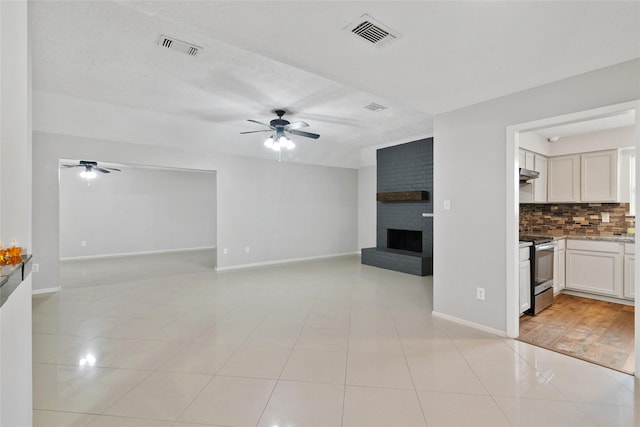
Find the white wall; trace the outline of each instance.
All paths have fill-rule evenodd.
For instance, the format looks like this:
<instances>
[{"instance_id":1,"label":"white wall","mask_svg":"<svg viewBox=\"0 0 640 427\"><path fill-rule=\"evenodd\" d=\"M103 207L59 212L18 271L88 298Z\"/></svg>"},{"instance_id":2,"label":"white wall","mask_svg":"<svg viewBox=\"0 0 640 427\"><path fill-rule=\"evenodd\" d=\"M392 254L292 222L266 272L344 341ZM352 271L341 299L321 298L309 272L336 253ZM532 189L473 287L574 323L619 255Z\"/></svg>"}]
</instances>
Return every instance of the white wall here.
<instances>
[{"instance_id":1,"label":"white wall","mask_svg":"<svg viewBox=\"0 0 640 427\"><path fill-rule=\"evenodd\" d=\"M2 353L0 363L2 398L0 409L0 423L1 427L32 426L32 313L31 309L32 295L32 275L29 275L16 289L0 309L0 323L2 327L0 338Z\"/></svg>"},{"instance_id":2,"label":"white wall","mask_svg":"<svg viewBox=\"0 0 640 427\"><path fill-rule=\"evenodd\" d=\"M376 237L377 209L376 203L377 181L377 166L368 166L358 169L358 247L361 251L361 248L376 247Z\"/></svg>"},{"instance_id":3,"label":"white wall","mask_svg":"<svg viewBox=\"0 0 640 427\"><path fill-rule=\"evenodd\" d=\"M0 1L0 187L0 238L7 240L16 239L31 252L31 201L32 197L31 176L31 67L28 34L27 1ZM29 276L12 294L0 309L0 426L7 427L32 425L31 281Z\"/></svg>"},{"instance_id":4,"label":"white wall","mask_svg":"<svg viewBox=\"0 0 640 427\"><path fill-rule=\"evenodd\" d=\"M58 284L59 266L59 236L58 159L96 159L112 163L141 164L199 170L216 171L217 187L217 226L218 268L227 268L253 264L283 261L300 258L317 257L356 252L358 235L357 221L358 207L358 193L357 170L272 161L203 151L191 151L168 147L154 147L123 142L98 140L81 137L34 132L33 142L34 188L34 262L40 263L40 272L34 274L33 285L35 290L56 288ZM222 254L225 247L229 250L227 255ZM250 253L244 252L249 245Z\"/></svg>"},{"instance_id":5,"label":"white wall","mask_svg":"<svg viewBox=\"0 0 640 427\"><path fill-rule=\"evenodd\" d=\"M506 332L507 249L506 244L506 199L507 177L515 177L506 167L506 127L512 125L634 100L640 99L640 60L632 61L436 116L434 126L434 185L435 204L434 243L434 312L495 330ZM486 301L476 300L476 287L485 287ZM450 200L451 210L443 210L443 200ZM510 209L515 217L516 208Z\"/></svg>"},{"instance_id":6,"label":"white wall","mask_svg":"<svg viewBox=\"0 0 640 427\"><path fill-rule=\"evenodd\" d=\"M634 125L629 127L607 130L580 135L565 137L554 143L550 143L550 154L553 156L610 149L624 148L632 146L635 144Z\"/></svg>"},{"instance_id":7,"label":"white wall","mask_svg":"<svg viewBox=\"0 0 640 427\"><path fill-rule=\"evenodd\" d=\"M215 247L216 201L216 181L214 172L204 172L125 166L118 165L122 172L113 172L109 174L100 174L89 182L78 175L83 168L64 168L60 170L60 258L65 258L164 251L170 250L211 247ZM86 246L80 244L84 241Z\"/></svg>"},{"instance_id":8,"label":"white wall","mask_svg":"<svg viewBox=\"0 0 640 427\"><path fill-rule=\"evenodd\" d=\"M525 149L546 156L551 156L551 145L548 140L544 137L534 132L524 132L519 135L519 148Z\"/></svg>"},{"instance_id":9,"label":"white wall","mask_svg":"<svg viewBox=\"0 0 640 427\"><path fill-rule=\"evenodd\" d=\"M634 145L634 130L633 125L621 128L605 130L583 134L564 137L555 142L550 142L544 137L535 132L524 132L519 134L519 142L520 148L526 149L547 156L558 156L562 155L611 149L626 148Z\"/></svg>"}]
</instances>

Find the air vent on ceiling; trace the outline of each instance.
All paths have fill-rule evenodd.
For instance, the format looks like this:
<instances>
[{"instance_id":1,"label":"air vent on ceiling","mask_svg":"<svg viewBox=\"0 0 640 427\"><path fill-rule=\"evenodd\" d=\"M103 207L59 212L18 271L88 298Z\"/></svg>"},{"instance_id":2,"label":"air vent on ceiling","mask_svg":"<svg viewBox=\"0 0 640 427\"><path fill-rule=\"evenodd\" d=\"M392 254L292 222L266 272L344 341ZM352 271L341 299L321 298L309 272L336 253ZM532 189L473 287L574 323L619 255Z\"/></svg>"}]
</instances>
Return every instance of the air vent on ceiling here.
<instances>
[{"instance_id":1,"label":"air vent on ceiling","mask_svg":"<svg viewBox=\"0 0 640 427\"><path fill-rule=\"evenodd\" d=\"M202 48L198 46L164 35L161 35L158 40L158 45L169 49L176 50L180 52L185 53L191 56L196 56Z\"/></svg>"},{"instance_id":2,"label":"air vent on ceiling","mask_svg":"<svg viewBox=\"0 0 640 427\"><path fill-rule=\"evenodd\" d=\"M345 29L356 35L360 38L368 42L377 46L383 46L392 42L398 38L399 34L387 26L377 21L367 14L364 14L357 20L348 25Z\"/></svg>"},{"instance_id":3,"label":"air vent on ceiling","mask_svg":"<svg viewBox=\"0 0 640 427\"><path fill-rule=\"evenodd\" d=\"M368 110L376 112L381 111L385 109L387 109L388 108L384 106L376 103L371 103L363 107L364 108Z\"/></svg>"}]
</instances>

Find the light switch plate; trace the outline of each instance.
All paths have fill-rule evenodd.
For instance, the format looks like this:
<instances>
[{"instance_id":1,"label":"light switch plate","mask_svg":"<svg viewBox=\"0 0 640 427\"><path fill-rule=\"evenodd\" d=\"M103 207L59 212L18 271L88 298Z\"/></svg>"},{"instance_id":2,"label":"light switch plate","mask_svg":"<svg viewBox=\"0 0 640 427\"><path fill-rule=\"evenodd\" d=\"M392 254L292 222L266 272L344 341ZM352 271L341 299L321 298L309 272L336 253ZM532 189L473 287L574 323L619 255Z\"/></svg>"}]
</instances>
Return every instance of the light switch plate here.
<instances>
[{"instance_id":1,"label":"light switch plate","mask_svg":"<svg viewBox=\"0 0 640 427\"><path fill-rule=\"evenodd\" d=\"M451 208L450 200L444 200L444 210L450 210Z\"/></svg>"}]
</instances>

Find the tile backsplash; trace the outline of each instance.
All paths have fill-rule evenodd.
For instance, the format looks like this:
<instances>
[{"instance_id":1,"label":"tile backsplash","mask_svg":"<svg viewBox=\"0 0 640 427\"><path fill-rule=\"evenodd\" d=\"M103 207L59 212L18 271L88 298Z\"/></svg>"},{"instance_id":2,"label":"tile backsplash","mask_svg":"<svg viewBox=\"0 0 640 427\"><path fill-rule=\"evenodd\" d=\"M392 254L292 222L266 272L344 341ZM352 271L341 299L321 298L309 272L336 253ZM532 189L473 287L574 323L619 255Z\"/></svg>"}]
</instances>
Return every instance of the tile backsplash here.
<instances>
[{"instance_id":1,"label":"tile backsplash","mask_svg":"<svg viewBox=\"0 0 640 427\"><path fill-rule=\"evenodd\" d=\"M589 204L571 203L563 204L520 204L520 221L519 225L520 233L525 234L529 233L538 234L611 236L612 235L626 235L627 228L635 226L635 217L625 215L629 208L628 203L593 203ZM602 213L609 213L609 222L602 222Z\"/></svg>"}]
</instances>

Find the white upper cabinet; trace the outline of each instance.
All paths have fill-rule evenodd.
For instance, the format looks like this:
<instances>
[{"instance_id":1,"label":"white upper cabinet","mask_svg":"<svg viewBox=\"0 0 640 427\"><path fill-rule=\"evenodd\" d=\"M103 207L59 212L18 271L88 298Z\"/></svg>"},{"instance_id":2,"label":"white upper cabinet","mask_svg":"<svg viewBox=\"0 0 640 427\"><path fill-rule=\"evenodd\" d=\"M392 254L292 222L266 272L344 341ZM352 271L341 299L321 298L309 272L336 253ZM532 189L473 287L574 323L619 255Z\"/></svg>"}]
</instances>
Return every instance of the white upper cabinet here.
<instances>
[{"instance_id":1,"label":"white upper cabinet","mask_svg":"<svg viewBox=\"0 0 640 427\"><path fill-rule=\"evenodd\" d=\"M524 166L526 169L535 170L535 154L531 152L527 151L525 151L525 161Z\"/></svg>"},{"instance_id":2,"label":"white upper cabinet","mask_svg":"<svg viewBox=\"0 0 640 427\"><path fill-rule=\"evenodd\" d=\"M629 203L629 215L635 215L635 152L635 148L627 148L619 150L618 165L618 202L625 203Z\"/></svg>"},{"instance_id":3,"label":"white upper cabinet","mask_svg":"<svg viewBox=\"0 0 640 427\"><path fill-rule=\"evenodd\" d=\"M548 189L547 202L581 202L586 203L599 202L619 202L618 177L618 149L570 155L552 157L548 159Z\"/></svg>"},{"instance_id":4,"label":"white upper cabinet","mask_svg":"<svg viewBox=\"0 0 640 427\"><path fill-rule=\"evenodd\" d=\"M548 159L548 202L580 202L580 155L562 156L552 157Z\"/></svg>"},{"instance_id":5,"label":"white upper cabinet","mask_svg":"<svg viewBox=\"0 0 640 427\"><path fill-rule=\"evenodd\" d=\"M524 168L537 171L540 173L539 178L520 184L520 201L523 203L547 203L547 167L548 161L546 156L520 149L519 154L519 163L521 168Z\"/></svg>"},{"instance_id":6,"label":"white upper cabinet","mask_svg":"<svg viewBox=\"0 0 640 427\"><path fill-rule=\"evenodd\" d=\"M616 202L618 199L618 151L616 150L603 151L587 153L581 155L581 195L580 200L583 202Z\"/></svg>"},{"instance_id":7,"label":"white upper cabinet","mask_svg":"<svg viewBox=\"0 0 640 427\"><path fill-rule=\"evenodd\" d=\"M547 202L548 182L547 175L548 177L548 161L547 157L535 153L534 160L534 170L538 171L540 174L539 178L535 179L533 183L533 202L545 203Z\"/></svg>"}]
</instances>

